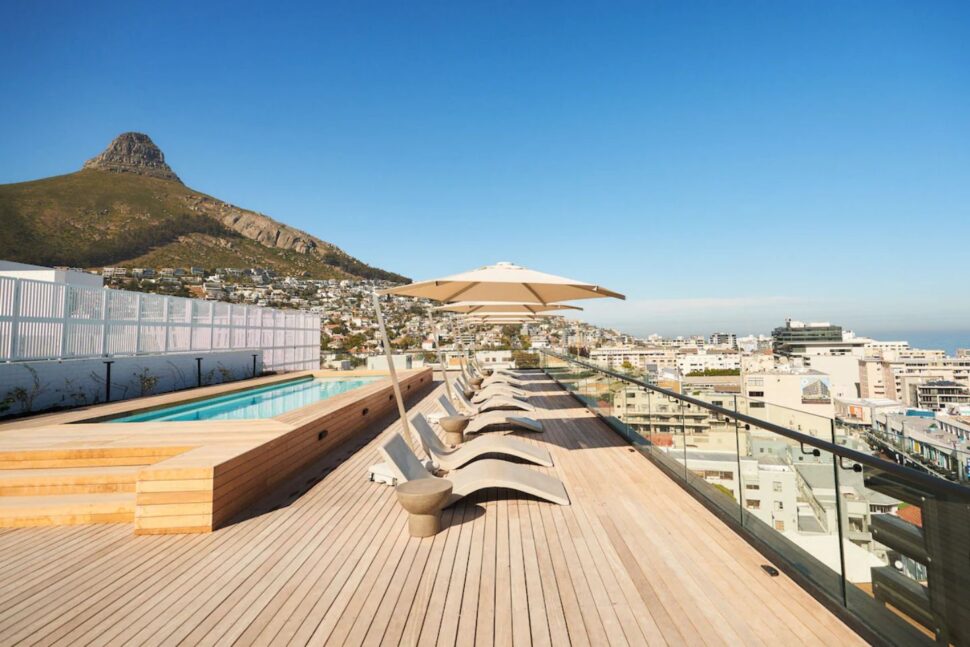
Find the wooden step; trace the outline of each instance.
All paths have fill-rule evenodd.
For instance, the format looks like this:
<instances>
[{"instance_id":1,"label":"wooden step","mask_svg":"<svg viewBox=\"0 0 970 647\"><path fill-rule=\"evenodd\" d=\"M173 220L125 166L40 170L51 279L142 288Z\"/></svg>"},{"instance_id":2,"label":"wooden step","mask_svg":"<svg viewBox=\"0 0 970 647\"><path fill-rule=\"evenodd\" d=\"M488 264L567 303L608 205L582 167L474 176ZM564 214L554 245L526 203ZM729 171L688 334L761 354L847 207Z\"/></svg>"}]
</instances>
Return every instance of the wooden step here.
<instances>
[{"instance_id":1,"label":"wooden step","mask_svg":"<svg viewBox=\"0 0 970 647\"><path fill-rule=\"evenodd\" d=\"M155 447L91 447L36 449L22 449L8 450L0 452L0 470L47 469L110 466L139 466L152 464L185 451L191 447L169 446Z\"/></svg>"},{"instance_id":2,"label":"wooden step","mask_svg":"<svg viewBox=\"0 0 970 647\"><path fill-rule=\"evenodd\" d=\"M44 496L68 494L82 494L134 492L139 466L99 466L44 469L32 469L0 470L0 497L33 496Z\"/></svg>"},{"instance_id":3,"label":"wooden step","mask_svg":"<svg viewBox=\"0 0 970 647\"><path fill-rule=\"evenodd\" d=\"M0 497L0 527L16 527L58 525L71 525L101 523L132 523L134 519L135 497L130 493L109 493L107 494L88 494L37 496Z\"/></svg>"}]
</instances>

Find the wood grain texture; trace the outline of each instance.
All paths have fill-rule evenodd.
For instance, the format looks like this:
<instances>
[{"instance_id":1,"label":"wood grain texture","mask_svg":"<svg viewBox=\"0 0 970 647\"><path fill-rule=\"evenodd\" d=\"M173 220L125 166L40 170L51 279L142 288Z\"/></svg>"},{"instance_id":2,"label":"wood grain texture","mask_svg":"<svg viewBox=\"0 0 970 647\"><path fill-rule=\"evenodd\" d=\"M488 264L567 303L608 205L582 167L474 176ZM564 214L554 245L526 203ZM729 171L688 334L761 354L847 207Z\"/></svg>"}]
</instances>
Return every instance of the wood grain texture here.
<instances>
[{"instance_id":1,"label":"wood grain texture","mask_svg":"<svg viewBox=\"0 0 970 647\"><path fill-rule=\"evenodd\" d=\"M423 540L407 536L407 514L397 505L392 488L366 481L366 468L377 460L380 440L400 425L372 419L368 428L272 488L276 494L250 507L245 518L206 535L136 537L117 526L12 529L0 533L0 644L316 645L437 644L826 645L860 645L864 642L784 574L769 578L759 566L767 560L671 480L552 383L537 375L529 385L547 430L542 434L520 434L521 439L550 449L556 466L545 470L565 481L572 505L559 507L497 489L480 492L444 511L440 534ZM441 386L412 406L411 412L435 413Z\"/></svg>"},{"instance_id":2,"label":"wood grain texture","mask_svg":"<svg viewBox=\"0 0 970 647\"><path fill-rule=\"evenodd\" d=\"M268 377L45 415L0 425L0 527L102 523L133 523L135 534L210 533L308 463L313 462L394 409L391 384L386 378L270 419L236 421L111 423L101 421L107 416L180 404L250 388L318 376L356 377L359 372L337 374L321 371ZM431 384L431 369L401 372L402 387L406 397Z\"/></svg>"}]
</instances>

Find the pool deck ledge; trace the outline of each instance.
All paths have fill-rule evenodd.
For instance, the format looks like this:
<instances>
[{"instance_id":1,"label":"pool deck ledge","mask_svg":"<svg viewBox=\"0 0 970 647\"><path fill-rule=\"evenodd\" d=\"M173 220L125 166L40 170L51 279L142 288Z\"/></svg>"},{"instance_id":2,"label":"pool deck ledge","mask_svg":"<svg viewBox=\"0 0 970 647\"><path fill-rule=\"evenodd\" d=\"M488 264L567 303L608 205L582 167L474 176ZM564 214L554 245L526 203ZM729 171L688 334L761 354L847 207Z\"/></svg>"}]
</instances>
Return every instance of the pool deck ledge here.
<instances>
[{"instance_id":1,"label":"pool deck ledge","mask_svg":"<svg viewBox=\"0 0 970 647\"><path fill-rule=\"evenodd\" d=\"M270 419L237 421L106 423L89 421L145 409L163 407L305 377L360 377L374 372L303 371L42 415L0 424L0 527L98 523L134 523L135 534L204 533L221 527L282 480L395 409L390 381L384 379ZM405 398L432 384L431 369L399 372Z\"/></svg>"}]
</instances>

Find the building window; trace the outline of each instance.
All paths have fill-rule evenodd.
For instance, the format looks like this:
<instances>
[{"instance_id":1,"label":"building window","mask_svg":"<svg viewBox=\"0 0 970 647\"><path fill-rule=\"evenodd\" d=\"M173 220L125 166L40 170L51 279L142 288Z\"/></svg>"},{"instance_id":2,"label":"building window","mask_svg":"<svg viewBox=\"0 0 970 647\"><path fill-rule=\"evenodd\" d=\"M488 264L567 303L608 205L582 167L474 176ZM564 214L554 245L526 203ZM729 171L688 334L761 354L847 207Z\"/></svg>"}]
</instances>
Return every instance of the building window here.
<instances>
[{"instance_id":1,"label":"building window","mask_svg":"<svg viewBox=\"0 0 970 647\"><path fill-rule=\"evenodd\" d=\"M779 511L783 511L784 509L784 505L782 501L776 501L774 505L775 510Z\"/></svg>"},{"instance_id":2,"label":"building window","mask_svg":"<svg viewBox=\"0 0 970 647\"><path fill-rule=\"evenodd\" d=\"M760 488L759 484L746 484L745 487L746 490L751 490L755 491L760 490Z\"/></svg>"},{"instance_id":3,"label":"building window","mask_svg":"<svg viewBox=\"0 0 970 647\"><path fill-rule=\"evenodd\" d=\"M774 481L776 482L773 482L773 492L778 493L782 492L782 483L778 481Z\"/></svg>"},{"instance_id":4,"label":"building window","mask_svg":"<svg viewBox=\"0 0 970 647\"><path fill-rule=\"evenodd\" d=\"M774 524L775 530L784 532L783 531L785 530L785 525L784 521L779 520L775 520Z\"/></svg>"},{"instance_id":5,"label":"building window","mask_svg":"<svg viewBox=\"0 0 970 647\"><path fill-rule=\"evenodd\" d=\"M760 500L749 500L745 503L748 509L756 510L760 509Z\"/></svg>"},{"instance_id":6,"label":"building window","mask_svg":"<svg viewBox=\"0 0 970 647\"><path fill-rule=\"evenodd\" d=\"M764 392L762 391L749 391L748 396L751 397L764 397Z\"/></svg>"}]
</instances>

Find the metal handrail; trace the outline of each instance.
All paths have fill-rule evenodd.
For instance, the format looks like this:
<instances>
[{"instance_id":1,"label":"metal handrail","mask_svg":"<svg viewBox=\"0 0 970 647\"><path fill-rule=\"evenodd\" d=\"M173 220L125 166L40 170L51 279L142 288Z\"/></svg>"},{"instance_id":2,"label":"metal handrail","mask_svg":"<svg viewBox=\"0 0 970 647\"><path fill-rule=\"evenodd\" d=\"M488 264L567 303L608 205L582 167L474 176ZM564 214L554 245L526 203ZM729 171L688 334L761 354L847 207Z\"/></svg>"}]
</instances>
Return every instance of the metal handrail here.
<instances>
[{"instance_id":1,"label":"metal handrail","mask_svg":"<svg viewBox=\"0 0 970 647\"><path fill-rule=\"evenodd\" d=\"M945 494L970 499L970 488L903 466L806 434L745 414L666 389L650 383L584 361L569 355L565 355L546 349L537 349L542 353L586 368L634 385L711 411L780 435L800 443L829 452L835 456L878 469L914 483L934 494Z\"/></svg>"}]
</instances>

